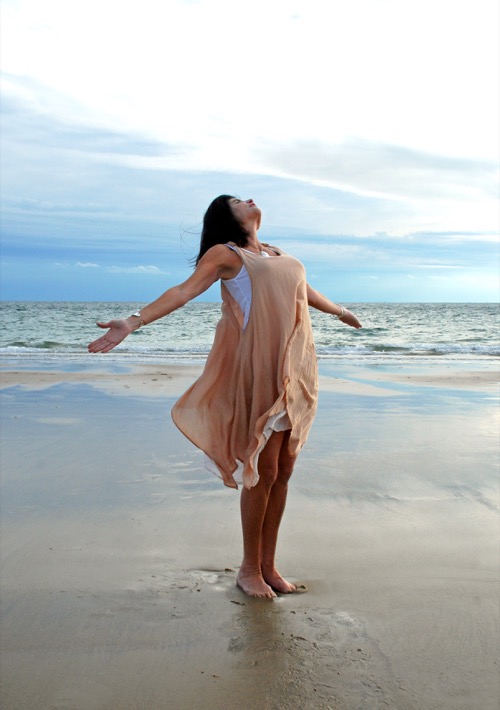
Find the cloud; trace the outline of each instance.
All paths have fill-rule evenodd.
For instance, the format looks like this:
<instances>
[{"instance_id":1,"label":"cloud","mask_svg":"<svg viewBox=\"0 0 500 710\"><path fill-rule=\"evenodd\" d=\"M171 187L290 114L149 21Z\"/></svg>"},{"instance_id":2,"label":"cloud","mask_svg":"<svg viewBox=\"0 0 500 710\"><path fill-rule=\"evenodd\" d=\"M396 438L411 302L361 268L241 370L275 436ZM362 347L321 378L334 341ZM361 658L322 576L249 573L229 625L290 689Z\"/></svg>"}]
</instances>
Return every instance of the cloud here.
<instances>
[{"instance_id":1,"label":"cloud","mask_svg":"<svg viewBox=\"0 0 500 710\"><path fill-rule=\"evenodd\" d=\"M78 262L74 263L66 262L54 262L54 266L61 268L70 269L75 267L79 269L98 269L107 273L118 274L137 274L143 276L169 275L169 272L164 271L156 266L152 265L120 266L121 265L103 265L92 262Z\"/></svg>"},{"instance_id":2,"label":"cloud","mask_svg":"<svg viewBox=\"0 0 500 710\"><path fill-rule=\"evenodd\" d=\"M280 177L300 181L301 185L321 187L325 197L315 210L309 213L324 233L326 227L329 231L349 229L352 234L380 231L396 234L451 231L498 232L498 194L499 178L498 161L433 154L405 147L359 139L351 139L336 145L319 141L299 140L285 144L281 141L260 143L257 155L262 170Z\"/></svg>"},{"instance_id":3,"label":"cloud","mask_svg":"<svg viewBox=\"0 0 500 710\"><path fill-rule=\"evenodd\" d=\"M331 144L315 141L297 141L292 144L262 143L260 150L262 161L270 170L286 176L361 195L403 200L427 199L436 200L492 198L497 196L498 176L498 164L492 161L456 158L431 154L405 147L358 139L351 139L339 144Z\"/></svg>"},{"instance_id":4,"label":"cloud","mask_svg":"<svg viewBox=\"0 0 500 710\"><path fill-rule=\"evenodd\" d=\"M161 271L158 267L151 265L139 265L133 267L111 266L106 267L106 271L115 274L130 274L153 275L164 275L168 272Z\"/></svg>"},{"instance_id":5,"label":"cloud","mask_svg":"<svg viewBox=\"0 0 500 710\"><path fill-rule=\"evenodd\" d=\"M412 233L407 236L411 239L417 241L423 244L436 243L451 246L455 244L476 244L481 243L493 245L499 245L498 233L490 232L475 231L455 232L442 232L437 231L429 233Z\"/></svg>"},{"instance_id":6,"label":"cloud","mask_svg":"<svg viewBox=\"0 0 500 710\"><path fill-rule=\"evenodd\" d=\"M463 265L451 264L423 263L419 263L412 265L416 268L427 269L463 269L464 267Z\"/></svg>"},{"instance_id":7,"label":"cloud","mask_svg":"<svg viewBox=\"0 0 500 710\"><path fill-rule=\"evenodd\" d=\"M78 151L96 156L108 156L110 161L116 160L119 156L132 158L137 155L142 158L155 157L163 157L183 152L179 144L156 139L138 131L125 131L103 127L95 117L87 115L84 107L35 80L2 74L2 113L4 117L3 139L11 143L22 143L27 149L36 146L54 150Z\"/></svg>"},{"instance_id":8,"label":"cloud","mask_svg":"<svg viewBox=\"0 0 500 710\"><path fill-rule=\"evenodd\" d=\"M136 3L95 0L5 0L3 12L2 171L3 256L18 264L17 281L29 285L24 263L40 264L33 272L48 285L55 260L68 268L57 270L60 280L103 283L103 293L123 282L123 294L134 288L154 291L163 263L180 281L198 247L201 217L212 198L224 192L254 198L263 211L261 237L297 255L321 275L329 290L342 281L354 290L357 276L384 275L372 290L378 299L389 275L416 271L420 285L432 274L452 277L456 268L487 273L499 259L493 243L498 239L497 171L498 141L498 0L477 0L474 9L453 0L354 0L350 4L320 0L255 0L251 9L232 0L144 0L140 13Z\"/></svg>"}]
</instances>

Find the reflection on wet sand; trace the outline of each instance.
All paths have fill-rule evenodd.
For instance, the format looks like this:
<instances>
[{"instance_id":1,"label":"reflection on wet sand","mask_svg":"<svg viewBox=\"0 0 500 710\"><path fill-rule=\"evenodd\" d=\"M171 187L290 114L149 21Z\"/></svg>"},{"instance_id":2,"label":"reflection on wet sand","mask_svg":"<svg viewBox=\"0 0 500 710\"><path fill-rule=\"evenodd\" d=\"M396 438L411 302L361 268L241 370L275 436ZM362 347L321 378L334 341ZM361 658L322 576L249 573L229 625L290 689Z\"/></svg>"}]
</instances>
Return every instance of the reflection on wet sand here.
<instances>
[{"instance_id":1,"label":"reflection on wet sand","mask_svg":"<svg viewBox=\"0 0 500 710\"><path fill-rule=\"evenodd\" d=\"M8 386L2 391L2 634L2 707L63 707L85 710L123 707L180 708L207 707L282 710L361 707L406 710L453 705L454 710L496 710L499 698L495 628L498 612L497 542L498 404L496 389L483 385L420 387L417 382L363 372L364 383L356 383L346 367L339 388L333 378L322 392L317 420L294 474L280 540L279 567L290 580L307 585L308 592L265 600L249 599L234 584L240 557L239 498L204 470L202 458L175 430L167 413L173 399L147 396L159 373L113 374L112 388L101 379L97 390L89 381L45 382L42 389Z\"/></svg>"}]
</instances>

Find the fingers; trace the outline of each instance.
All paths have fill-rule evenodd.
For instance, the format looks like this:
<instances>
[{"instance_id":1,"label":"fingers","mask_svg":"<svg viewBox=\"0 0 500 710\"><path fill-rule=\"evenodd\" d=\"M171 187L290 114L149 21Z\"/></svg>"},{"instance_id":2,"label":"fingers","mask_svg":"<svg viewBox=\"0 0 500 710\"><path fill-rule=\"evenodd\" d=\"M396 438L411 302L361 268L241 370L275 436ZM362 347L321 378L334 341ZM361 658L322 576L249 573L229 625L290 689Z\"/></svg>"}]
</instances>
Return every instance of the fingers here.
<instances>
[{"instance_id":1,"label":"fingers","mask_svg":"<svg viewBox=\"0 0 500 710\"><path fill-rule=\"evenodd\" d=\"M359 320L355 314L346 309L346 312L344 318L340 319L342 320L347 324L359 330L362 326Z\"/></svg>"},{"instance_id":2,"label":"fingers","mask_svg":"<svg viewBox=\"0 0 500 710\"><path fill-rule=\"evenodd\" d=\"M113 344L105 343L99 344L95 343L97 344L90 344L88 347L88 351L92 353L106 353L113 349L116 346Z\"/></svg>"},{"instance_id":3,"label":"fingers","mask_svg":"<svg viewBox=\"0 0 500 710\"><path fill-rule=\"evenodd\" d=\"M96 324L100 329L108 329L107 333L98 338L88 345L88 351L94 353L107 353L121 343L131 330L127 328L126 321L120 320L111 320L107 322L98 321Z\"/></svg>"},{"instance_id":4,"label":"fingers","mask_svg":"<svg viewBox=\"0 0 500 710\"><path fill-rule=\"evenodd\" d=\"M357 329L361 329L362 327L361 323L356 319L354 322L347 322L347 324Z\"/></svg>"},{"instance_id":5,"label":"fingers","mask_svg":"<svg viewBox=\"0 0 500 710\"><path fill-rule=\"evenodd\" d=\"M101 352L102 348L102 347L99 341L94 341L88 345L88 351L92 353L96 353Z\"/></svg>"},{"instance_id":6,"label":"fingers","mask_svg":"<svg viewBox=\"0 0 500 710\"><path fill-rule=\"evenodd\" d=\"M355 315L349 312L347 312L345 316L339 318L340 321L348 325L357 329L363 328L360 322Z\"/></svg>"},{"instance_id":7,"label":"fingers","mask_svg":"<svg viewBox=\"0 0 500 710\"><path fill-rule=\"evenodd\" d=\"M106 353L113 349L118 343L110 341L107 337L108 336L104 336L94 341L88 345L88 351L92 353L97 353L101 352Z\"/></svg>"}]
</instances>

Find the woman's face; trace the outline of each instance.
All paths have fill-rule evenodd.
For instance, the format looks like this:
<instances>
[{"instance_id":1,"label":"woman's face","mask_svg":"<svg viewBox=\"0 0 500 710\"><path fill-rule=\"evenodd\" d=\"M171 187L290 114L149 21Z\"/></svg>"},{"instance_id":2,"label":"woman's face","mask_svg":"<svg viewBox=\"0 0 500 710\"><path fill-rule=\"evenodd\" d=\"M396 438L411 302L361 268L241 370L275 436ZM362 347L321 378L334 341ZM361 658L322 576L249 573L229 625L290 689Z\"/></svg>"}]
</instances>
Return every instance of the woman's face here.
<instances>
[{"instance_id":1,"label":"woman's face","mask_svg":"<svg viewBox=\"0 0 500 710\"><path fill-rule=\"evenodd\" d=\"M244 201L237 198L231 198L229 201L230 208L234 216L242 226L250 222L257 221L257 229L260 224L261 212L252 199L249 199Z\"/></svg>"}]
</instances>

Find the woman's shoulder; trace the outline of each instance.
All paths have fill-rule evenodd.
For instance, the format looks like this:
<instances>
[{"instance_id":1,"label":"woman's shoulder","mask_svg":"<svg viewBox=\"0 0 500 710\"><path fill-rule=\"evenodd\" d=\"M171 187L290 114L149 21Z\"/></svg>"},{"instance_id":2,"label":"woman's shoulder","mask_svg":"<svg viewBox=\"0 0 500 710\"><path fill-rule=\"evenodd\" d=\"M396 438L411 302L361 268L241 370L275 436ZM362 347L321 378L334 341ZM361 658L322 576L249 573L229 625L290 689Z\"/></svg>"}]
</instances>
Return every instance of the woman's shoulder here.
<instances>
[{"instance_id":1,"label":"woman's shoulder","mask_svg":"<svg viewBox=\"0 0 500 710\"><path fill-rule=\"evenodd\" d=\"M217 268L228 268L232 270L237 267L241 268L241 258L235 250L229 247L229 244L216 244L206 251L200 262Z\"/></svg>"},{"instance_id":2,"label":"woman's shoulder","mask_svg":"<svg viewBox=\"0 0 500 710\"><path fill-rule=\"evenodd\" d=\"M230 243L218 244L211 247L207 251L205 255L211 258L219 260L228 258L231 259L237 258L237 251L233 248L237 245L231 242Z\"/></svg>"}]
</instances>

